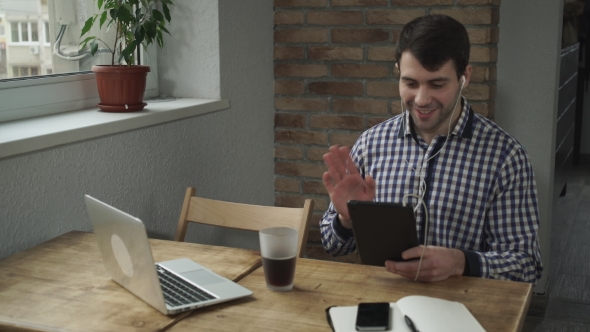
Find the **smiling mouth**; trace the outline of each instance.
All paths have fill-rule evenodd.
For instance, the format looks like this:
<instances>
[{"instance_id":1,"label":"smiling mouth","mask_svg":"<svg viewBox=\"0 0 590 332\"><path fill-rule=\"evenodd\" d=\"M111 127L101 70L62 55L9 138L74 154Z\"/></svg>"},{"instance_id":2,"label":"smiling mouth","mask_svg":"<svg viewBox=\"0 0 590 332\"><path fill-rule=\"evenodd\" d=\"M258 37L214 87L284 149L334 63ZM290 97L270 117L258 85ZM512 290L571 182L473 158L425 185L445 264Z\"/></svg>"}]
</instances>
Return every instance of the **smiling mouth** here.
<instances>
[{"instance_id":1,"label":"smiling mouth","mask_svg":"<svg viewBox=\"0 0 590 332\"><path fill-rule=\"evenodd\" d=\"M416 109L415 107L415 110L421 114L427 115L428 114L429 114L435 110L436 109L426 109L424 110L420 109Z\"/></svg>"}]
</instances>

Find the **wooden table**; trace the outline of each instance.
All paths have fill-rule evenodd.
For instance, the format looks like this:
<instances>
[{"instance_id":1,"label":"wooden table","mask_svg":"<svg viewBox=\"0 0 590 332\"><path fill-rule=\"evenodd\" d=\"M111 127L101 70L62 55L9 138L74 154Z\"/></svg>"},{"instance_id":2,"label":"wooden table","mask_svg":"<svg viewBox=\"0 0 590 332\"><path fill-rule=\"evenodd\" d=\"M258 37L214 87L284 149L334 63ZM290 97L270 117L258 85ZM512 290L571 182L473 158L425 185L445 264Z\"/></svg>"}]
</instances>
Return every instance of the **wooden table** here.
<instances>
[{"instance_id":1,"label":"wooden table","mask_svg":"<svg viewBox=\"0 0 590 332\"><path fill-rule=\"evenodd\" d=\"M169 331L264 331L268 330L293 331L330 331L324 309L332 305L344 306L379 301L393 302L405 296L415 294L433 296L464 303L487 331L520 331L530 302L532 288L530 284L465 277L457 277L435 283L418 283L387 273L384 268L306 259L298 259L294 290L282 293L267 291L262 268L251 270L260 263L260 253L248 250L150 239L155 262L187 256L225 277L233 279L247 275L238 282L253 291L254 296L197 310L191 316L179 321L180 315L171 317L163 315L110 280L104 268L93 233L71 232L0 261L0 330L89 331L154 331L178 321Z\"/></svg>"},{"instance_id":2,"label":"wooden table","mask_svg":"<svg viewBox=\"0 0 590 332\"><path fill-rule=\"evenodd\" d=\"M464 304L488 332L520 331L530 302L532 288L531 284L466 277L454 277L442 282L432 283L414 282L394 275L378 267L304 259L299 259L297 263L294 290L282 293L269 291L266 287L262 268L257 269L238 283L254 291L252 297L195 311L192 315L173 326L169 331L265 331L269 330L284 331L330 331L326 318L325 309L331 306L345 306L356 305L360 302L394 302L407 295L424 295L458 301Z\"/></svg>"},{"instance_id":3,"label":"wooden table","mask_svg":"<svg viewBox=\"0 0 590 332\"><path fill-rule=\"evenodd\" d=\"M30 249L16 254L0 261L0 330L37 330L54 331L58 330L75 331L154 331L166 325L174 318L162 314L112 281L106 272L98 248L94 234L74 231L63 235ZM151 248L156 262L184 257L192 259L226 278L233 279L249 271L252 266L257 266L260 261L260 252L241 249L150 239Z\"/></svg>"}]
</instances>

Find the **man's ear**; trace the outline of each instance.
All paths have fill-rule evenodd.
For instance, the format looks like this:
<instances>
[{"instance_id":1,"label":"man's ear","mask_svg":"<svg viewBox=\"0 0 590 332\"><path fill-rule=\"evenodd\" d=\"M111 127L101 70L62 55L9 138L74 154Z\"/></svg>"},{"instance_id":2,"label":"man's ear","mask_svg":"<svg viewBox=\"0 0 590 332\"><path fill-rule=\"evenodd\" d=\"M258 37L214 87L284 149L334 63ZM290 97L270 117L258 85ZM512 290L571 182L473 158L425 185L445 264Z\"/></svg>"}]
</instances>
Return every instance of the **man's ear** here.
<instances>
[{"instance_id":1,"label":"man's ear","mask_svg":"<svg viewBox=\"0 0 590 332\"><path fill-rule=\"evenodd\" d=\"M471 78L472 72L472 67L471 65L467 65L465 72L463 74L464 80L465 80L463 84L463 89L465 89L469 84Z\"/></svg>"}]
</instances>

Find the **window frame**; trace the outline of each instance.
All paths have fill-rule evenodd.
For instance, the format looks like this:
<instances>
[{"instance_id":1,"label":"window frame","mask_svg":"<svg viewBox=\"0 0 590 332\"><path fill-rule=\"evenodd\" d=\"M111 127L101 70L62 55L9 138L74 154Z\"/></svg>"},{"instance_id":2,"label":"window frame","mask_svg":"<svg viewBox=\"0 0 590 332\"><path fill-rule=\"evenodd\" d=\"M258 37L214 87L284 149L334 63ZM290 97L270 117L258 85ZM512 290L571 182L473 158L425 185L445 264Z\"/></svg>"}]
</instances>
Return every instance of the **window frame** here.
<instances>
[{"instance_id":1,"label":"window frame","mask_svg":"<svg viewBox=\"0 0 590 332\"><path fill-rule=\"evenodd\" d=\"M0 80L0 101L0 123L35 117L96 107L99 102L95 76L91 71L84 71L68 73L50 74L43 73L42 69L39 69L39 76L33 77L18 77ZM14 22L19 24L19 42L12 43L12 26L10 26L10 33L5 36L10 37L10 44L16 46L46 46L45 39L45 31L46 25L44 20L36 21L38 26L38 41L30 41L32 37L32 21L15 20L4 26L8 26ZM157 60L158 53L155 44L142 51L141 64L150 66L150 71L147 76L146 88L144 96L146 99L159 96ZM21 34L20 23L28 23L28 30L29 41L25 42L20 41ZM54 1L50 1L48 11L53 11ZM41 30L39 22L43 22L43 27ZM48 26L52 26L50 19Z\"/></svg>"},{"instance_id":2,"label":"window frame","mask_svg":"<svg viewBox=\"0 0 590 332\"><path fill-rule=\"evenodd\" d=\"M39 28L38 22L34 21L10 21L11 26L10 29L11 30L10 39L10 45L19 46L39 45ZM13 36L13 30L12 24L17 24L18 27L17 32L19 39L18 41L14 41ZM24 23L27 27L27 36L28 40L22 41L23 34L22 27ZM33 34L33 24L37 24L37 40L32 40Z\"/></svg>"}]
</instances>

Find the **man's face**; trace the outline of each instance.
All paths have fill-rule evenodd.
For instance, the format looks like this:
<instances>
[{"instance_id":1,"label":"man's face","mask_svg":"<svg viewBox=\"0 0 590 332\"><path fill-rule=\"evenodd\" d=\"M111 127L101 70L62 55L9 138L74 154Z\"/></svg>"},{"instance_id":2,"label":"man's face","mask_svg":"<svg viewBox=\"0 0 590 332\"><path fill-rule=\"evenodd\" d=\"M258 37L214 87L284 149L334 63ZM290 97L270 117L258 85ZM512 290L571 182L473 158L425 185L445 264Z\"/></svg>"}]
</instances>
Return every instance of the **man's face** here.
<instances>
[{"instance_id":1,"label":"man's face","mask_svg":"<svg viewBox=\"0 0 590 332\"><path fill-rule=\"evenodd\" d=\"M400 80L399 89L404 108L410 111L417 133L428 143L437 135L447 136L450 121L452 126L461 114L460 109L461 103L457 101L459 97L461 82L458 78L452 60L444 64L439 70L432 72L425 69L420 63L409 51L404 51L399 62ZM471 68L467 67L464 88L468 84ZM453 115L455 107L457 108Z\"/></svg>"}]
</instances>

